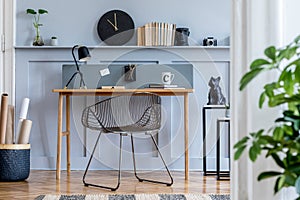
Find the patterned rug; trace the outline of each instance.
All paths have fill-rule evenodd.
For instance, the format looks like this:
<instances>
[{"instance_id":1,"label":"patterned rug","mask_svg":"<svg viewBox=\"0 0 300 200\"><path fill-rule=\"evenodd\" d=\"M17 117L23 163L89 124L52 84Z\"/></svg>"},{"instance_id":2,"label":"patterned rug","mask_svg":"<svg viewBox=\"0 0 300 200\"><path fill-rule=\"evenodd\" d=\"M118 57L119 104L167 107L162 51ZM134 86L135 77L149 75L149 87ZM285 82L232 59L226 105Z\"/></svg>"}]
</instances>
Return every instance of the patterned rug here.
<instances>
[{"instance_id":1,"label":"patterned rug","mask_svg":"<svg viewBox=\"0 0 300 200\"><path fill-rule=\"evenodd\" d=\"M85 195L81 195L77 194L79 195L41 195L34 199L37 200L230 200L230 195L226 194L125 194L127 195L116 194L112 195L108 194L97 194Z\"/></svg>"}]
</instances>

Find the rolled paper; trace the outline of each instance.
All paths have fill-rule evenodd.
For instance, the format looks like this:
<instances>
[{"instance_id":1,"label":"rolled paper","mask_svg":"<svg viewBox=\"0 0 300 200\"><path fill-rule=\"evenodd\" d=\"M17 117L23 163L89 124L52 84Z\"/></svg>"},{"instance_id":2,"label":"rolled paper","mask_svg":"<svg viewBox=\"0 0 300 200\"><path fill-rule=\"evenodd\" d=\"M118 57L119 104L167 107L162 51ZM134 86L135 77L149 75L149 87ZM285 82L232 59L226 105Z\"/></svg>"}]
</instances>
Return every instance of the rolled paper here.
<instances>
[{"instance_id":1,"label":"rolled paper","mask_svg":"<svg viewBox=\"0 0 300 200\"><path fill-rule=\"evenodd\" d=\"M6 128L7 117L8 105L8 94L4 93L2 94L1 103L1 113L0 118L1 116L0 125L0 144L5 144Z\"/></svg>"},{"instance_id":2,"label":"rolled paper","mask_svg":"<svg viewBox=\"0 0 300 200\"><path fill-rule=\"evenodd\" d=\"M30 133L32 125L32 121L30 120L25 119L22 121L21 130L20 128L20 133L18 141L18 144L28 144L29 142Z\"/></svg>"},{"instance_id":3,"label":"rolled paper","mask_svg":"<svg viewBox=\"0 0 300 200\"><path fill-rule=\"evenodd\" d=\"M22 123L24 119L19 119L18 123L17 128L16 134L14 140L15 138L15 141L19 142L18 141L18 139L20 136ZM17 141L16 139L17 138Z\"/></svg>"},{"instance_id":4,"label":"rolled paper","mask_svg":"<svg viewBox=\"0 0 300 200\"><path fill-rule=\"evenodd\" d=\"M10 105L8 105L7 121L6 132L5 143L8 144L13 144L14 142L14 106Z\"/></svg>"},{"instance_id":5,"label":"rolled paper","mask_svg":"<svg viewBox=\"0 0 300 200\"><path fill-rule=\"evenodd\" d=\"M20 113L20 114L19 118L24 119L28 118L27 117L27 115L30 99L28 98L24 98L22 102Z\"/></svg>"}]
</instances>

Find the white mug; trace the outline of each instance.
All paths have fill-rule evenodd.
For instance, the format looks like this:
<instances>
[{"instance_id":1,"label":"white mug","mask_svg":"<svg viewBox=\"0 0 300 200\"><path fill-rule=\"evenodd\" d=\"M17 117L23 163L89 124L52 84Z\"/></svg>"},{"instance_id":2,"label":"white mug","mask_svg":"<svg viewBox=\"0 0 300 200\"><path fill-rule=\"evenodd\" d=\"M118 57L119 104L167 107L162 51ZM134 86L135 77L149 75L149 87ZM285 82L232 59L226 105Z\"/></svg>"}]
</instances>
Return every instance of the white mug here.
<instances>
[{"instance_id":1,"label":"white mug","mask_svg":"<svg viewBox=\"0 0 300 200\"><path fill-rule=\"evenodd\" d=\"M172 82L174 78L174 74L173 74L170 72L162 72L162 82L163 84L167 84L168 85L172 83L170 82Z\"/></svg>"}]
</instances>

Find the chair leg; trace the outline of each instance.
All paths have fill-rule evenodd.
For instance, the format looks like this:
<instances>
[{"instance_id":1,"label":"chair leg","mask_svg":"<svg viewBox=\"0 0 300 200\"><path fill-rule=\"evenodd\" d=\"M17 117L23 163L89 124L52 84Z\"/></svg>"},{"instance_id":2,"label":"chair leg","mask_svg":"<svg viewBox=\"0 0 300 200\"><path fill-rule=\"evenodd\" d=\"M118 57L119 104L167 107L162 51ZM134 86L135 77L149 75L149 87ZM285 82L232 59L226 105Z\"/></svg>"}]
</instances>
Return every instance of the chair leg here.
<instances>
[{"instance_id":1,"label":"chair leg","mask_svg":"<svg viewBox=\"0 0 300 200\"><path fill-rule=\"evenodd\" d=\"M131 133L132 154L133 158L134 170L135 177L141 182L145 181L155 183L162 184L166 184L167 186L171 186L173 183L173 179L167 166L162 156L162 155L159 150L158 146L153 137L151 133L150 135L155 146L164 165L166 169L171 181L169 183L160 181L145 179L141 178L137 175L136 168L135 155L134 148L133 137Z\"/></svg>"},{"instance_id":2,"label":"chair leg","mask_svg":"<svg viewBox=\"0 0 300 200\"><path fill-rule=\"evenodd\" d=\"M122 152L122 134L120 134L120 144L119 161L118 179L117 185L115 187L111 187L107 186L93 184L91 183L87 183L85 180L85 178L86 176L91 162L96 148L98 144L101 135L101 131L97 139L93 150L91 155L87 166L83 176L83 182L85 186L91 186L98 187L106 189L110 189L111 191L115 191L119 188L121 176L121 170Z\"/></svg>"}]
</instances>

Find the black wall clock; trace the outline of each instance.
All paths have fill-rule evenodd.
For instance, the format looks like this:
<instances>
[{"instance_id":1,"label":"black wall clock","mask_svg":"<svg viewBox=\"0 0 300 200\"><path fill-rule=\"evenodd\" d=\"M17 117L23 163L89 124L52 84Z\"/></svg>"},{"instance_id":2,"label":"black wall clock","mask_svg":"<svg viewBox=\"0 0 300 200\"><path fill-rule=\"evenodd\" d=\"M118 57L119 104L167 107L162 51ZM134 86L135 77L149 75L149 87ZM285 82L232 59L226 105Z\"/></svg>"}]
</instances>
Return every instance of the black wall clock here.
<instances>
[{"instance_id":1,"label":"black wall clock","mask_svg":"<svg viewBox=\"0 0 300 200\"><path fill-rule=\"evenodd\" d=\"M102 15L98 22L97 29L98 34L101 40L110 45L122 45L129 41L132 37L134 33L134 23L132 19L126 12L119 10L111 10Z\"/></svg>"}]
</instances>

